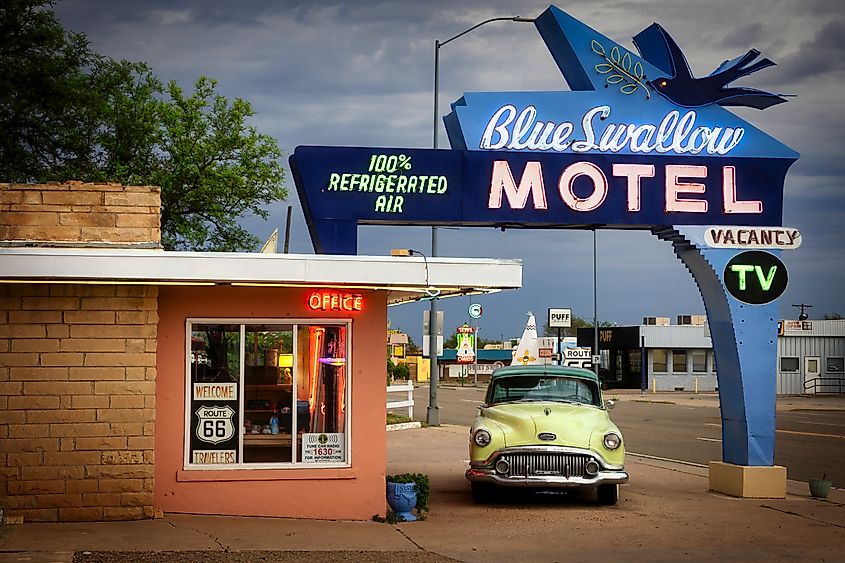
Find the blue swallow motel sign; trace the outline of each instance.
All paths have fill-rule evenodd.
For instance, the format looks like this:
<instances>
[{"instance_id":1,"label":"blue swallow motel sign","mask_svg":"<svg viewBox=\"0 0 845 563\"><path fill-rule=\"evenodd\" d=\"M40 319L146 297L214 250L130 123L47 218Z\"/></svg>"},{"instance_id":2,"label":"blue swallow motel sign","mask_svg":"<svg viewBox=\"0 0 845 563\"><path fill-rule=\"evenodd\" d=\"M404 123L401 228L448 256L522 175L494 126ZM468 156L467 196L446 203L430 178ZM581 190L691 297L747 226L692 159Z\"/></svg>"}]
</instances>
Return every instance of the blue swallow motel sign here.
<instances>
[{"instance_id":1,"label":"blue swallow motel sign","mask_svg":"<svg viewBox=\"0 0 845 563\"><path fill-rule=\"evenodd\" d=\"M358 225L448 225L514 228L605 228L646 229L672 244L676 255L692 273L705 304L717 364L722 416L723 462L747 466L773 466L774 431L777 298L785 289L789 277L777 254L800 243L800 232L782 226L784 179L799 154L724 108L741 106L762 109L785 102L784 96L738 85L734 82L775 64L754 49L722 64L707 77L694 77L680 46L656 23L634 37L636 54L553 6L534 21L569 87L569 91L464 93L444 119L452 150L298 146L289 160L316 252L356 254Z\"/></svg>"}]
</instances>

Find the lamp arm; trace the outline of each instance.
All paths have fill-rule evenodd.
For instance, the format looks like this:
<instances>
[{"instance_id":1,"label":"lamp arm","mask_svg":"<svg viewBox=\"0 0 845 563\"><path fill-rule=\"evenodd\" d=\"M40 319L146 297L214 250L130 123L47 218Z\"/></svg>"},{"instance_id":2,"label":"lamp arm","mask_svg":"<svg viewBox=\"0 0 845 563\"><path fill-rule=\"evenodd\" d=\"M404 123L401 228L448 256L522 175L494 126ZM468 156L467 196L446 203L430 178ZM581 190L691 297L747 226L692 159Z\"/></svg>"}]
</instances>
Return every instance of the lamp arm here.
<instances>
[{"instance_id":1,"label":"lamp arm","mask_svg":"<svg viewBox=\"0 0 845 563\"><path fill-rule=\"evenodd\" d=\"M474 30L479 27L492 22L499 21L507 21L526 22L533 23L534 19L516 16L514 17L497 17L488 19L481 22L444 41L439 42L439 46L443 46L456 39Z\"/></svg>"}]
</instances>

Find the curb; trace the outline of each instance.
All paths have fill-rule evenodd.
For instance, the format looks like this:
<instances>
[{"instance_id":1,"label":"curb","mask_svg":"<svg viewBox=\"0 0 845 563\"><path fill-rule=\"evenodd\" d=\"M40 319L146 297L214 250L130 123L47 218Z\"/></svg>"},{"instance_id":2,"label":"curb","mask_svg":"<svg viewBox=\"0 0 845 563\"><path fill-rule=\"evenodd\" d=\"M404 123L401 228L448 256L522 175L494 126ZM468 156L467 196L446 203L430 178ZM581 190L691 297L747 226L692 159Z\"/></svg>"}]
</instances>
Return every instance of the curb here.
<instances>
[{"instance_id":1,"label":"curb","mask_svg":"<svg viewBox=\"0 0 845 563\"><path fill-rule=\"evenodd\" d=\"M413 422L399 423L395 424L387 425L387 431L394 431L420 428L421 424L418 420Z\"/></svg>"}]
</instances>

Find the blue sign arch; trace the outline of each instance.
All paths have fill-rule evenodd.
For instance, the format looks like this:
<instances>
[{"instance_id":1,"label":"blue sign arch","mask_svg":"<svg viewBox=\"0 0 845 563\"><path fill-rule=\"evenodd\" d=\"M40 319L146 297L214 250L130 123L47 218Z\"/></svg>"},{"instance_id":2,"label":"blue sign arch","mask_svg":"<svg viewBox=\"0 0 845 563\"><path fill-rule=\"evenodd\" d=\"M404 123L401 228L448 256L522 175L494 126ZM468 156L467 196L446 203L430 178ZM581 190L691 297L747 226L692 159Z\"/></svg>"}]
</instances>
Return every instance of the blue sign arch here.
<instances>
[{"instance_id":1,"label":"blue sign arch","mask_svg":"<svg viewBox=\"0 0 845 563\"><path fill-rule=\"evenodd\" d=\"M753 49L721 65L707 77L693 77L680 46L656 23L633 38L640 53L634 53L552 5L534 22L572 91L464 93L444 119L452 150L349 147L297 147L289 160L316 252L355 254L358 224L488 226L514 228L645 228L672 244L677 256L692 273L705 303L717 365L723 427L723 461L736 465L772 466L774 462L774 427L777 300L753 305L726 291L725 276L760 270L759 279L769 287L777 274L776 256L762 264L744 264L737 270L725 267L744 248L742 244L713 244L706 232L712 225L779 228L782 224L784 179L799 154L724 108L738 105L762 109L787 101L782 95L735 85L734 81L775 64Z\"/></svg>"}]
</instances>

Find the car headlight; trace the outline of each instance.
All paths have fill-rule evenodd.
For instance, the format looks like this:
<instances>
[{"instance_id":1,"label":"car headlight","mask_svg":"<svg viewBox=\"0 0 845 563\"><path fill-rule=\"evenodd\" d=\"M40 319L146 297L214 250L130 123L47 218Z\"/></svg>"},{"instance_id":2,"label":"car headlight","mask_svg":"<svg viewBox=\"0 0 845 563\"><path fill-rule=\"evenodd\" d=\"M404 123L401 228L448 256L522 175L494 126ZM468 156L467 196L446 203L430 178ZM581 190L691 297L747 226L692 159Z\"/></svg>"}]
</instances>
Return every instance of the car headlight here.
<instances>
[{"instance_id":1,"label":"car headlight","mask_svg":"<svg viewBox=\"0 0 845 563\"><path fill-rule=\"evenodd\" d=\"M605 447L609 450L614 450L618 448L621 444L621 438L616 432L610 432L605 434L603 442Z\"/></svg>"},{"instance_id":2,"label":"car headlight","mask_svg":"<svg viewBox=\"0 0 845 563\"><path fill-rule=\"evenodd\" d=\"M473 440L475 444L481 447L488 445L491 441L491 435L489 431L485 429L478 429L473 436Z\"/></svg>"}]
</instances>

